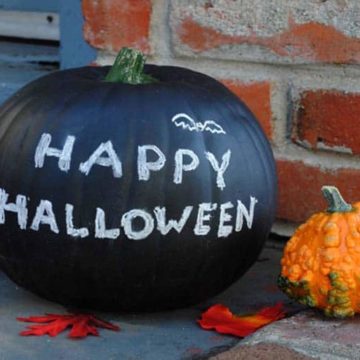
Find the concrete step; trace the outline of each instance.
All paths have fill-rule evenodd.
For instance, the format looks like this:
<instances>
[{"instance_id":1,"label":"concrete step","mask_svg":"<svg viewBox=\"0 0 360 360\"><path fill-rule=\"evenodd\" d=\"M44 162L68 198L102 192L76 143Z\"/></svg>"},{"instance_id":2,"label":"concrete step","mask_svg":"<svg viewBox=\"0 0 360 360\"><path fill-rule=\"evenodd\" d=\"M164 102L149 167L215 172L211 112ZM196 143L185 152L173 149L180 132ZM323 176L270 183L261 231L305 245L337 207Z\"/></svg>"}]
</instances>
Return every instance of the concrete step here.
<instances>
[{"instance_id":1,"label":"concrete step","mask_svg":"<svg viewBox=\"0 0 360 360\"><path fill-rule=\"evenodd\" d=\"M85 359L89 360L112 359L167 360L204 359L237 345L240 339L231 336L221 335L211 331L204 331L197 325L196 320L205 309L216 303L221 303L229 307L236 313L247 313L255 311L264 306L272 305L279 301L283 301L292 309L299 309L298 305L292 305L282 292L277 289L276 280L279 270L279 263L282 251L270 244L271 248L265 248L255 265L249 270L247 274L226 291L214 298L192 307L175 311L145 314L95 313L100 317L120 325L121 329L120 333L102 330L99 338L91 337L81 341L71 341L66 338L66 333L55 338L41 337L19 337L18 333L24 328L24 324L16 321L16 317L24 317L49 313L66 313L67 309L57 304L48 302L26 291L22 290L0 273L0 360L17 360L25 358L29 360L56 359Z\"/></svg>"}]
</instances>

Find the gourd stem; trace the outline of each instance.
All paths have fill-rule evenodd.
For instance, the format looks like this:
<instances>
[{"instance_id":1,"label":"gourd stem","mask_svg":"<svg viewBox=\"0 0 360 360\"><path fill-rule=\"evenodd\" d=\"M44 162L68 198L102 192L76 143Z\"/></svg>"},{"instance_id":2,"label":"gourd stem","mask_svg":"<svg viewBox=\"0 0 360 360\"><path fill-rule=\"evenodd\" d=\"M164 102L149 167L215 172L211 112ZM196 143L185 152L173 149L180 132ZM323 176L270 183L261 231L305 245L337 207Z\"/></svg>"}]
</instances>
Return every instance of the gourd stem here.
<instances>
[{"instance_id":1,"label":"gourd stem","mask_svg":"<svg viewBox=\"0 0 360 360\"><path fill-rule=\"evenodd\" d=\"M349 212L353 210L353 207L349 204L345 202L338 189L334 186L323 186L321 190L322 190L323 195L327 201L328 205L327 212L333 213L336 212Z\"/></svg>"},{"instance_id":2,"label":"gourd stem","mask_svg":"<svg viewBox=\"0 0 360 360\"><path fill-rule=\"evenodd\" d=\"M122 48L118 54L113 65L108 73L105 78L105 82L114 82L130 84L134 85L141 84L146 84L150 83L157 82L157 80L146 74L143 71L146 59L145 55L139 51L134 49L128 48Z\"/></svg>"}]
</instances>

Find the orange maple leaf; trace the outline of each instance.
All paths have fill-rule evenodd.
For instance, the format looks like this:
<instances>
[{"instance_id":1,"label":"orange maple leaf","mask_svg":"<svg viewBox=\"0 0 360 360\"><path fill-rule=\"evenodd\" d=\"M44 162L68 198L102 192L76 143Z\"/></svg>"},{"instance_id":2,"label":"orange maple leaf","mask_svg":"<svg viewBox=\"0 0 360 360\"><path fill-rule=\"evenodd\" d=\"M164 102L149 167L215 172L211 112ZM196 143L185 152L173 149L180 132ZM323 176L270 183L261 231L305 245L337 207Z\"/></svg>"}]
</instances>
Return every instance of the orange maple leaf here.
<instances>
[{"instance_id":1,"label":"orange maple leaf","mask_svg":"<svg viewBox=\"0 0 360 360\"><path fill-rule=\"evenodd\" d=\"M250 315L234 315L226 306L219 304L214 305L202 314L198 322L201 327L206 330L210 330L213 329L220 333L234 335L240 337L244 337L254 332L258 329L272 322L283 318L285 314L282 303L279 303L271 307L266 307L254 314Z\"/></svg>"},{"instance_id":2,"label":"orange maple leaf","mask_svg":"<svg viewBox=\"0 0 360 360\"><path fill-rule=\"evenodd\" d=\"M37 336L48 335L52 337L56 336L67 328L72 327L68 337L72 338L83 338L89 335L99 336L97 327L99 327L115 331L120 331L119 327L103 320L99 319L93 315L87 314L70 314L66 315L52 314L47 314L44 316L33 316L26 318L21 317L17 318L18 321L38 323L40 325L29 325L26 330L22 331L19 335L26 336L32 335Z\"/></svg>"}]
</instances>

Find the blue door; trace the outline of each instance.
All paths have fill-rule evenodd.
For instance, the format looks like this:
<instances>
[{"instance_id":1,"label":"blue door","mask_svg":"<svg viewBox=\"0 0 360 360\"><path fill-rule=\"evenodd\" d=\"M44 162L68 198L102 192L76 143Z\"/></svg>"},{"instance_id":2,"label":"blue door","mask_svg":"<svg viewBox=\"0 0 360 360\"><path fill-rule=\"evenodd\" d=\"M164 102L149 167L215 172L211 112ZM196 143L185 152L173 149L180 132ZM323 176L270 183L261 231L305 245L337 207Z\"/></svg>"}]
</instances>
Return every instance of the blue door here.
<instances>
[{"instance_id":1,"label":"blue door","mask_svg":"<svg viewBox=\"0 0 360 360\"><path fill-rule=\"evenodd\" d=\"M52 12L59 12L59 8L60 0L0 0L0 10L6 10L27 11L31 11Z\"/></svg>"},{"instance_id":2,"label":"blue door","mask_svg":"<svg viewBox=\"0 0 360 360\"><path fill-rule=\"evenodd\" d=\"M0 105L11 95L27 83L50 72L61 68L78 67L89 63L95 58L96 52L84 41L82 31L83 19L80 0L0 0Z\"/></svg>"}]
</instances>

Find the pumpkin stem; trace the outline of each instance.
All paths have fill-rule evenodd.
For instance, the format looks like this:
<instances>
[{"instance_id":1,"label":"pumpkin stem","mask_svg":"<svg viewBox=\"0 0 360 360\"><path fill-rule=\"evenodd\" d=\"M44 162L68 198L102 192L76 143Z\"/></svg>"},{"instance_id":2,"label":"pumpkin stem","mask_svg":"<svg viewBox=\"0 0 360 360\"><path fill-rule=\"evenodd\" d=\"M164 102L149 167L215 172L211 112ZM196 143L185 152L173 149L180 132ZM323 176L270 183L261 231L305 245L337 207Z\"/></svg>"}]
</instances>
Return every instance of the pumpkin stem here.
<instances>
[{"instance_id":1,"label":"pumpkin stem","mask_svg":"<svg viewBox=\"0 0 360 360\"><path fill-rule=\"evenodd\" d=\"M113 65L108 73L105 78L105 82L116 82L130 84L134 85L141 84L147 84L157 82L157 80L143 72L144 64L145 66L146 57L144 54L137 50L129 48L122 48L118 54Z\"/></svg>"},{"instance_id":2,"label":"pumpkin stem","mask_svg":"<svg viewBox=\"0 0 360 360\"><path fill-rule=\"evenodd\" d=\"M334 186L323 186L321 190L322 190L323 195L327 201L328 205L327 212L333 213L336 212L349 212L353 210L353 207L349 204L345 202L338 189Z\"/></svg>"}]
</instances>

